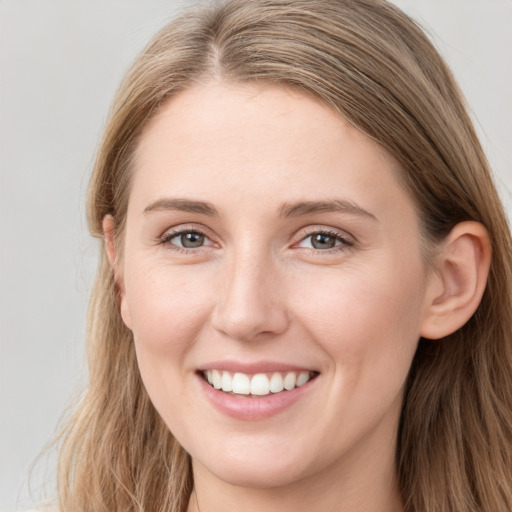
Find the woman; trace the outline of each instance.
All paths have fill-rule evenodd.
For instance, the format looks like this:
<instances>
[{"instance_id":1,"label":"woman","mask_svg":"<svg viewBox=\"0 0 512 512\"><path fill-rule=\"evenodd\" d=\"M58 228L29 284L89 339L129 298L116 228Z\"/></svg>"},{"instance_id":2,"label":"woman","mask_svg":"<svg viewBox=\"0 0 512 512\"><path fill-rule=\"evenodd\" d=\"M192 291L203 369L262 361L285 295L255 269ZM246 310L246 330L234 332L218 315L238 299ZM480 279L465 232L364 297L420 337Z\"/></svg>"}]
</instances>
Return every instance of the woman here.
<instances>
[{"instance_id":1,"label":"woman","mask_svg":"<svg viewBox=\"0 0 512 512\"><path fill-rule=\"evenodd\" d=\"M134 510L211 511L223 510L506 511L512 508L510 233L481 148L452 75L420 29L396 8L380 0L228 1L191 10L163 29L135 62L118 92L91 180L88 208L91 233L106 240L90 311L90 385L86 397L64 433L59 480L61 510Z\"/></svg>"}]
</instances>

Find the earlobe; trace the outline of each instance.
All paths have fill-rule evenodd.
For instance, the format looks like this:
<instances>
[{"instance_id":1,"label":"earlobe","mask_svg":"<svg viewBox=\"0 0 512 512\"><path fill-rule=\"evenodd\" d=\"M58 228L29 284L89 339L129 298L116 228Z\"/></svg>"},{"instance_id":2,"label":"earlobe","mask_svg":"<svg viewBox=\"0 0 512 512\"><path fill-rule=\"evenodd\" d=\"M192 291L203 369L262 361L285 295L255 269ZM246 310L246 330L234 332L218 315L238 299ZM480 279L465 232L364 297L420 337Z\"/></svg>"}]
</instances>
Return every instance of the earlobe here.
<instances>
[{"instance_id":1,"label":"earlobe","mask_svg":"<svg viewBox=\"0 0 512 512\"><path fill-rule=\"evenodd\" d=\"M114 273L118 294L119 305L121 316L126 326L130 329L131 319L126 299L124 281L122 276L119 271L119 264L115 242L115 223L114 219L111 215L107 215L103 218L102 227L105 240L105 247L108 259Z\"/></svg>"},{"instance_id":2,"label":"earlobe","mask_svg":"<svg viewBox=\"0 0 512 512\"><path fill-rule=\"evenodd\" d=\"M439 339L453 333L465 324L476 311L484 293L490 266L491 256L491 245L487 231L482 224L472 221L466 221L455 226L443 244L441 251L436 259L436 272L429 282L426 307L421 328L421 336L430 339Z\"/></svg>"}]
</instances>

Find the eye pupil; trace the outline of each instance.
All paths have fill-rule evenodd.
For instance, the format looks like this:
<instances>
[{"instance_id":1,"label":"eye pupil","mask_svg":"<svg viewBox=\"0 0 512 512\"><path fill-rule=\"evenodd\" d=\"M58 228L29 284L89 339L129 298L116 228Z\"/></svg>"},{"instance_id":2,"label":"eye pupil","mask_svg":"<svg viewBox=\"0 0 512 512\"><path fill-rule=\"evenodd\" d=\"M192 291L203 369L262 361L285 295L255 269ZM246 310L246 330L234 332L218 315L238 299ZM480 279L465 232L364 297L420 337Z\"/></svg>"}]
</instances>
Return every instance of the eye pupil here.
<instances>
[{"instance_id":1,"label":"eye pupil","mask_svg":"<svg viewBox=\"0 0 512 512\"><path fill-rule=\"evenodd\" d=\"M181 245L186 248L194 248L201 247L204 243L204 237L201 233L193 232L189 232L181 234L180 239Z\"/></svg>"},{"instance_id":2,"label":"eye pupil","mask_svg":"<svg viewBox=\"0 0 512 512\"><path fill-rule=\"evenodd\" d=\"M312 246L316 249L329 249L335 247L335 243L336 241L334 237L330 235L322 233L318 233L312 236L312 242L311 240Z\"/></svg>"}]
</instances>

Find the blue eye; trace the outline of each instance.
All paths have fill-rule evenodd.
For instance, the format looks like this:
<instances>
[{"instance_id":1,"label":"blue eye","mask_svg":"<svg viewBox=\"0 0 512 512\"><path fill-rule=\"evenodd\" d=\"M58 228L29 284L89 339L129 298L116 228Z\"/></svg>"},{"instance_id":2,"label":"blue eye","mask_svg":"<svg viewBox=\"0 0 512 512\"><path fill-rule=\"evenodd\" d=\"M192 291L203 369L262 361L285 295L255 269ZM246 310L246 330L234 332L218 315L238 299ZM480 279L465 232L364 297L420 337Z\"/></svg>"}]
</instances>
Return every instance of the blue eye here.
<instances>
[{"instance_id":1,"label":"blue eye","mask_svg":"<svg viewBox=\"0 0 512 512\"><path fill-rule=\"evenodd\" d=\"M353 244L347 240L336 233L324 232L320 232L312 233L303 239L297 246L302 247L309 248L319 250L328 250L333 249L340 246L350 246Z\"/></svg>"},{"instance_id":2,"label":"blue eye","mask_svg":"<svg viewBox=\"0 0 512 512\"><path fill-rule=\"evenodd\" d=\"M174 236L172 240L176 239L179 241L179 245L185 248L194 248L201 247L204 243L205 236L203 234L196 232L187 232Z\"/></svg>"},{"instance_id":3,"label":"blue eye","mask_svg":"<svg viewBox=\"0 0 512 512\"><path fill-rule=\"evenodd\" d=\"M185 249L196 249L208 245L212 245L211 241L201 232L194 230L185 230L177 232L173 232L165 234L161 241L162 244L171 244L177 247Z\"/></svg>"}]
</instances>

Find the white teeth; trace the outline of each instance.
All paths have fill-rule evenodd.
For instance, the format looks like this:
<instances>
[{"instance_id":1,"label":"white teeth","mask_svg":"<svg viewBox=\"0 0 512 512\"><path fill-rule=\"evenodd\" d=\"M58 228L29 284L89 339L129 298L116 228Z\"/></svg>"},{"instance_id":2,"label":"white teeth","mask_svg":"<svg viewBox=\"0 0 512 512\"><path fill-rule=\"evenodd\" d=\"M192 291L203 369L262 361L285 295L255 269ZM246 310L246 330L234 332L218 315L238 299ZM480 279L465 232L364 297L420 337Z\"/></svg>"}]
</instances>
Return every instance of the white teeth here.
<instances>
[{"instance_id":1,"label":"white teeth","mask_svg":"<svg viewBox=\"0 0 512 512\"><path fill-rule=\"evenodd\" d=\"M224 371L222 374L221 383L221 387L223 391L228 392L232 391L233 387L232 378L230 372Z\"/></svg>"},{"instance_id":2,"label":"white teeth","mask_svg":"<svg viewBox=\"0 0 512 512\"><path fill-rule=\"evenodd\" d=\"M250 394L250 380L248 376L244 374L240 373L235 373L233 377L232 385L232 389L233 393L238 394L242 394L246 395Z\"/></svg>"},{"instance_id":3,"label":"white teeth","mask_svg":"<svg viewBox=\"0 0 512 512\"><path fill-rule=\"evenodd\" d=\"M214 388L225 392L243 395L265 396L271 393L278 393L284 390L289 390L305 385L311 378L311 374L309 371L295 372L287 372L284 374L276 372L271 375L263 373L256 374L251 377L246 374L238 372L233 374L230 372L213 369L203 372L206 379Z\"/></svg>"},{"instance_id":4,"label":"white teeth","mask_svg":"<svg viewBox=\"0 0 512 512\"><path fill-rule=\"evenodd\" d=\"M269 386L272 393L277 393L283 391L284 387L283 383L283 379L280 373L274 373L271 378Z\"/></svg>"},{"instance_id":5,"label":"white teeth","mask_svg":"<svg viewBox=\"0 0 512 512\"><path fill-rule=\"evenodd\" d=\"M295 373L293 372L288 372L285 377L283 382L285 390L290 390L294 388L295 388L297 378Z\"/></svg>"},{"instance_id":6,"label":"white teeth","mask_svg":"<svg viewBox=\"0 0 512 512\"><path fill-rule=\"evenodd\" d=\"M213 387L216 389L221 389L222 385L222 380L221 375L219 371L214 369L213 371L212 369L212 375Z\"/></svg>"},{"instance_id":7,"label":"white teeth","mask_svg":"<svg viewBox=\"0 0 512 512\"><path fill-rule=\"evenodd\" d=\"M251 382L251 394L261 396L268 395L270 391L269 386L269 381L268 377L264 374L257 374L252 377Z\"/></svg>"},{"instance_id":8,"label":"white teeth","mask_svg":"<svg viewBox=\"0 0 512 512\"><path fill-rule=\"evenodd\" d=\"M309 381L310 377L309 372L302 372L297 376L296 386L299 387L303 385Z\"/></svg>"}]
</instances>

